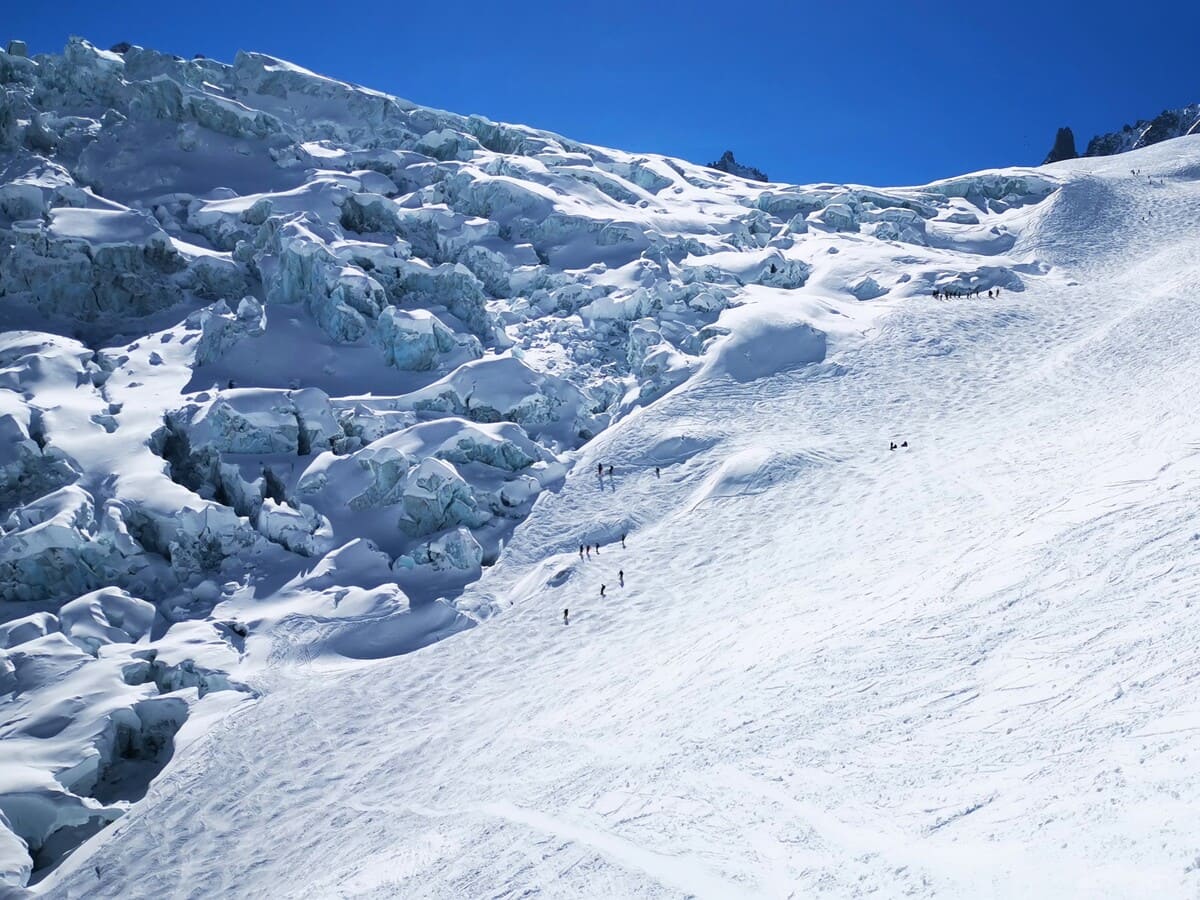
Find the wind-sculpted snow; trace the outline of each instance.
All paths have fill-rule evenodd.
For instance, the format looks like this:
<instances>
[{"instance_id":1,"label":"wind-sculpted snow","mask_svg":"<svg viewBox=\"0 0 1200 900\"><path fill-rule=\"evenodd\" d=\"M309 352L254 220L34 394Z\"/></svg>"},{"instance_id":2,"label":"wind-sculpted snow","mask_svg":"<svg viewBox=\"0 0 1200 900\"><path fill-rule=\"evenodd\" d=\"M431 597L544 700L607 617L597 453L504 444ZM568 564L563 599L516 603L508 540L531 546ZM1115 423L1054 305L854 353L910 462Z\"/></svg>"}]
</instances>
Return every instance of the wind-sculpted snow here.
<instances>
[{"instance_id":1,"label":"wind-sculpted snow","mask_svg":"<svg viewBox=\"0 0 1200 900\"><path fill-rule=\"evenodd\" d=\"M763 184L677 160L583 145L554 134L435 110L330 79L259 53L239 53L232 65L133 47L114 53L74 38L61 56L0 53L0 601L0 880L19 885L42 879L61 859L140 798L177 749L200 737L214 720L296 665L407 654L506 610L503 597L462 591L508 555L514 537L533 535L587 446L669 398L730 390L755 409L757 385L806 370L838 378L837 348L861 338L879 313L938 291L1020 291L1049 272L1019 242L1067 176L1015 169L967 175L919 188ZM712 442L682 425L639 450L640 465L692 465ZM772 456L722 468L705 497L771 482ZM637 519L633 510L576 510L592 538L615 541ZM586 538L545 532L545 552ZM565 586L557 563L532 579Z\"/></svg>"}]
</instances>

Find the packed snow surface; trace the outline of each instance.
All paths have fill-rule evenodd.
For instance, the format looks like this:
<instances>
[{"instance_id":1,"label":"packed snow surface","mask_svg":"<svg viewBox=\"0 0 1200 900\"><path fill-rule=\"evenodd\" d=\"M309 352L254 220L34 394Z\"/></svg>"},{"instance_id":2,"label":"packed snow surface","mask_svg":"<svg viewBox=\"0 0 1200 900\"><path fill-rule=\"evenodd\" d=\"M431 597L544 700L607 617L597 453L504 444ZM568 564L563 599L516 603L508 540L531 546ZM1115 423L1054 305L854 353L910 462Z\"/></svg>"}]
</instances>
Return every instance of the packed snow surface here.
<instances>
[{"instance_id":1,"label":"packed snow surface","mask_svg":"<svg viewBox=\"0 0 1200 900\"><path fill-rule=\"evenodd\" d=\"M431 110L248 52L228 64L72 42L60 56L0 55L0 886L56 897L857 897L1195 896L1200 892L1198 634L1200 433L1190 409L1200 387L1200 136L1181 137L1121 157L976 173L913 188L762 184L668 158L589 147L549 133Z\"/></svg>"}]
</instances>

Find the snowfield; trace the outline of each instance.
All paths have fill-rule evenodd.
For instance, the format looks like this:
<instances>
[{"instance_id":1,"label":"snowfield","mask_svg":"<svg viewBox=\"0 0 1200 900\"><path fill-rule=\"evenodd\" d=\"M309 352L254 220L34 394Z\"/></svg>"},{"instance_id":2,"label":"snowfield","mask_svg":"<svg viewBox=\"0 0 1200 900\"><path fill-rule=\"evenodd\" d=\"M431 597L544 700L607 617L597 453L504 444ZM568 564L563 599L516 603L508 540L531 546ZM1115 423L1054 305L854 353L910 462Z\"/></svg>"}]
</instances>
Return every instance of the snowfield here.
<instances>
[{"instance_id":1,"label":"snowfield","mask_svg":"<svg viewBox=\"0 0 1200 900\"><path fill-rule=\"evenodd\" d=\"M58 897L1194 897L1200 895L1200 634L1194 602L1200 595L1200 430L1191 407L1200 385L1200 136L1181 137L1121 156L977 173L910 188L758 183L668 158L590 147L547 133L428 109L248 52L229 65L132 49L120 55L74 39L60 57L0 53L0 863L0 892Z\"/></svg>"}]
</instances>

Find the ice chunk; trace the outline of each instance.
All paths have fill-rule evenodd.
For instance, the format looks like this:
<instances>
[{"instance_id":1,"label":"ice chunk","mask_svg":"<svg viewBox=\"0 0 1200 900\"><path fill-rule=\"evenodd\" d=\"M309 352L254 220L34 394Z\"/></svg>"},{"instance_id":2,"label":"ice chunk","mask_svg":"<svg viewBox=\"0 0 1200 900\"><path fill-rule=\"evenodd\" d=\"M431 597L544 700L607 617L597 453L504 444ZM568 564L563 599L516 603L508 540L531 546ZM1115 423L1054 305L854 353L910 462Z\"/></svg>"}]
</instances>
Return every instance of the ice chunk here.
<instances>
[{"instance_id":1,"label":"ice chunk","mask_svg":"<svg viewBox=\"0 0 1200 900\"><path fill-rule=\"evenodd\" d=\"M236 314L232 313L224 302L220 302L189 317L189 323L199 327L201 331L200 339L196 343L195 360L197 365L204 365L218 360L230 349L245 338L262 336L266 327L266 314L262 306L255 298L248 296L240 300Z\"/></svg>"},{"instance_id":2,"label":"ice chunk","mask_svg":"<svg viewBox=\"0 0 1200 900\"><path fill-rule=\"evenodd\" d=\"M530 439L521 427L512 423L477 424L453 417L437 421L419 424L385 438L373 446L377 447L386 445L413 458L432 456L457 464L482 463L511 472L522 471L540 462L549 468L557 465L552 454Z\"/></svg>"},{"instance_id":3,"label":"ice chunk","mask_svg":"<svg viewBox=\"0 0 1200 900\"><path fill-rule=\"evenodd\" d=\"M858 300L863 301L874 299L886 293L886 289L880 286L878 282L872 277L868 275L857 281L850 289L851 294Z\"/></svg>"},{"instance_id":4,"label":"ice chunk","mask_svg":"<svg viewBox=\"0 0 1200 900\"><path fill-rule=\"evenodd\" d=\"M467 528L460 527L431 542L422 545L413 555L413 560L419 565L428 565L435 571L457 570L467 572L478 572L482 562L482 547Z\"/></svg>"},{"instance_id":5,"label":"ice chunk","mask_svg":"<svg viewBox=\"0 0 1200 900\"><path fill-rule=\"evenodd\" d=\"M402 514L398 525L407 535L418 536L463 524L474 527L484 524L491 516L480 508L470 488L450 463L427 457L407 473L401 498Z\"/></svg>"},{"instance_id":6,"label":"ice chunk","mask_svg":"<svg viewBox=\"0 0 1200 900\"><path fill-rule=\"evenodd\" d=\"M301 455L328 449L341 431L329 405L328 397L316 387L292 391L263 389L234 389L221 392L199 407L190 418L186 429L192 449L208 446L225 453L262 454L287 453Z\"/></svg>"},{"instance_id":7,"label":"ice chunk","mask_svg":"<svg viewBox=\"0 0 1200 900\"><path fill-rule=\"evenodd\" d=\"M42 312L90 321L106 315L138 316L161 310L181 301L183 294L171 276L185 269L187 264L152 216L128 210L58 208L51 211L51 223L25 222L11 231L11 246L6 246L0 271L0 294L26 298Z\"/></svg>"},{"instance_id":8,"label":"ice chunk","mask_svg":"<svg viewBox=\"0 0 1200 900\"><path fill-rule=\"evenodd\" d=\"M525 426L527 431L539 433L550 431L578 431L586 402L578 388L561 378L536 372L525 363L511 355L487 358L464 364L445 378L403 399L417 409L454 414L479 422L513 421ZM553 428L561 423L567 427Z\"/></svg>"},{"instance_id":9,"label":"ice chunk","mask_svg":"<svg viewBox=\"0 0 1200 900\"><path fill-rule=\"evenodd\" d=\"M14 392L0 389L0 447L6 448L0 451L0 511L28 502L75 480L79 475L77 466L61 449L49 444L43 432L42 413L31 406Z\"/></svg>"},{"instance_id":10,"label":"ice chunk","mask_svg":"<svg viewBox=\"0 0 1200 900\"><path fill-rule=\"evenodd\" d=\"M859 218L851 205L839 202L840 203L831 203L822 209L810 214L807 218L809 222L823 226L834 231L857 231L859 227Z\"/></svg>"},{"instance_id":11,"label":"ice chunk","mask_svg":"<svg viewBox=\"0 0 1200 900\"><path fill-rule=\"evenodd\" d=\"M269 497L264 499L258 513L256 525L267 538L296 553L306 556L316 556L328 551L333 544L333 534L329 521L305 503L295 507L278 503Z\"/></svg>"},{"instance_id":12,"label":"ice chunk","mask_svg":"<svg viewBox=\"0 0 1200 900\"><path fill-rule=\"evenodd\" d=\"M0 624L0 649L12 648L50 633L58 632L60 628L58 617L48 612L39 612Z\"/></svg>"},{"instance_id":13,"label":"ice chunk","mask_svg":"<svg viewBox=\"0 0 1200 900\"><path fill-rule=\"evenodd\" d=\"M93 655L97 654L100 646L112 643L135 643L147 634L154 620L156 611L153 605L117 588L105 588L80 597L62 607L59 614L63 633L80 648Z\"/></svg>"},{"instance_id":14,"label":"ice chunk","mask_svg":"<svg viewBox=\"0 0 1200 900\"><path fill-rule=\"evenodd\" d=\"M461 340L432 313L424 309L406 310L390 308L382 313L372 339L383 349L385 360L400 370L426 370L435 368L442 356L460 349L476 359L482 355L482 348L477 339L469 336Z\"/></svg>"}]
</instances>

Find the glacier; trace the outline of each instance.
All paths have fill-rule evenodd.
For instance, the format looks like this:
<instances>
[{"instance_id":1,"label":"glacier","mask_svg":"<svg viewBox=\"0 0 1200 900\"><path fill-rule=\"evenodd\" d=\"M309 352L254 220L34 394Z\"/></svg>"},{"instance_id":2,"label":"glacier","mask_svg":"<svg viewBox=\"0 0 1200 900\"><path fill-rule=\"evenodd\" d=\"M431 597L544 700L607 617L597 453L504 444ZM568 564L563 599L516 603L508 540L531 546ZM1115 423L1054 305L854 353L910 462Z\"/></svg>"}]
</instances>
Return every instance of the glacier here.
<instances>
[{"instance_id":1,"label":"glacier","mask_svg":"<svg viewBox=\"0 0 1200 900\"><path fill-rule=\"evenodd\" d=\"M17 896L816 896L1190 895L1196 891L1194 651L1196 437L1185 406L1195 379L1196 238L1200 135L1185 136L1112 157L965 174L921 186L789 185L425 107L248 51L226 63L72 39L62 53L31 56L15 41L0 56L0 881Z\"/></svg>"}]
</instances>

